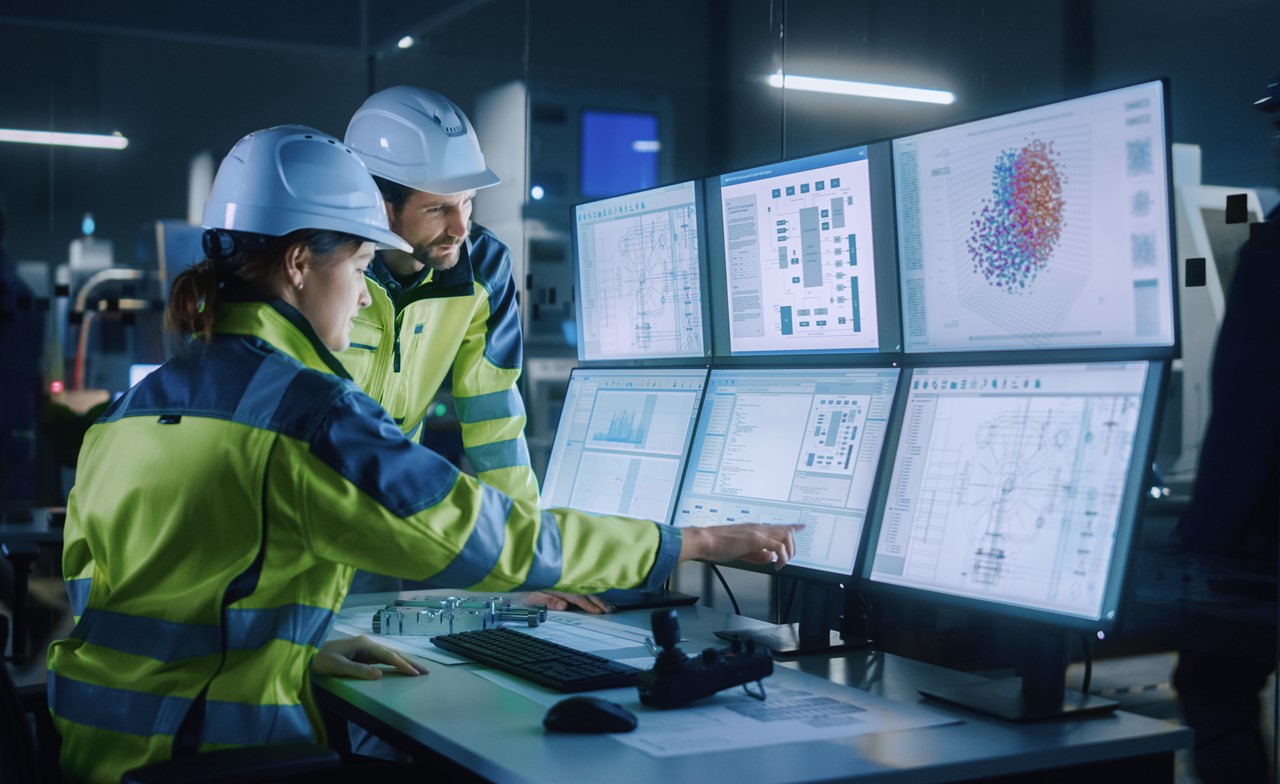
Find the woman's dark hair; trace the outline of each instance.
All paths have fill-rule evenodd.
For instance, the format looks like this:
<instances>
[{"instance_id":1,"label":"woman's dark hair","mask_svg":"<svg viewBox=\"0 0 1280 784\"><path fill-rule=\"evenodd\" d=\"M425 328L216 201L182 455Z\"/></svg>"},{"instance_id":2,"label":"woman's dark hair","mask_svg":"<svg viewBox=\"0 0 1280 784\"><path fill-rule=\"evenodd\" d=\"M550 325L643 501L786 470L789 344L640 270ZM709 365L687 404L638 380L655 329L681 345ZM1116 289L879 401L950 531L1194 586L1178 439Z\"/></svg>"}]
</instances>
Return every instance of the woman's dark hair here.
<instances>
[{"instance_id":1,"label":"woman's dark hair","mask_svg":"<svg viewBox=\"0 0 1280 784\"><path fill-rule=\"evenodd\" d=\"M262 293L270 293L271 283L282 270L288 250L297 245L305 245L314 255L323 258L341 251L354 252L366 240L344 233L324 230L304 229L279 237L270 238L264 245L213 260L207 258L179 274L172 282L165 317L165 328L170 334L182 337L191 336L206 342L210 337L217 319L220 291L226 283L249 287Z\"/></svg>"}]
</instances>

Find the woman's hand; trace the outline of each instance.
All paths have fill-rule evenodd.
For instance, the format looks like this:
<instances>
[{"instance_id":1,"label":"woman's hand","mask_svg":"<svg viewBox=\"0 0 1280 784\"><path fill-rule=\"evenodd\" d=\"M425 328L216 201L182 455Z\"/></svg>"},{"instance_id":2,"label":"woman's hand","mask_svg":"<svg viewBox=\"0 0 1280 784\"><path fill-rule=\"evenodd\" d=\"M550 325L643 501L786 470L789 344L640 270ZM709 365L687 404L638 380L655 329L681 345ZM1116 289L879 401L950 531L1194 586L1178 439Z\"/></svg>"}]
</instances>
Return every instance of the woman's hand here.
<instances>
[{"instance_id":1,"label":"woman's hand","mask_svg":"<svg viewBox=\"0 0 1280 784\"><path fill-rule=\"evenodd\" d=\"M330 640L325 642L311 662L312 675L328 675L368 680L376 680L382 678L383 670L375 664L390 665L403 674L414 676L427 673L427 669L411 662L396 651L379 644L362 635L356 637Z\"/></svg>"},{"instance_id":2,"label":"woman's hand","mask_svg":"<svg viewBox=\"0 0 1280 784\"><path fill-rule=\"evenodd\" d=\"M785 565L795 555L795 533L805 526L799 525L736 524L708 527L692 527L682 529L681 561L697 559L715 562L742 561L759 564L773 563L775 570Z\"/></svg>"}]
</instances>

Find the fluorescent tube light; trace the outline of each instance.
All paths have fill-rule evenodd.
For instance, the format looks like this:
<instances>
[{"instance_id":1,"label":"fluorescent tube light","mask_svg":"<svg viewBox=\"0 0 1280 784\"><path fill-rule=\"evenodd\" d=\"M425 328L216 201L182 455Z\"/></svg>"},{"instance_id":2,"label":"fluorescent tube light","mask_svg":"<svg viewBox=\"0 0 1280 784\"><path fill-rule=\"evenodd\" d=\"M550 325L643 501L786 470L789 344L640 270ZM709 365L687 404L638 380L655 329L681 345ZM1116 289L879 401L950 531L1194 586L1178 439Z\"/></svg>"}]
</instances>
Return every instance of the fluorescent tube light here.
<instances>
[{"instance_id":1,"label":"fluorescent tube light","mask_svg":"<svg viewBox=\"0 0 1280 784\"><path fill-rule=\"evenodd\" d=\"M70 133L7 129L0 128L0 142L10 142L108 149L125 149L129 140L118 132L111 135Z\"/></svg>"},{"instance_id":2,"label":"fluorescent tube light","mask_svg":"<svg viewBox=\"0 0 1280 784\"><path fill-rule=\"evenodd\" d=\"M768 84L773 87L834 94L942 104L952 104L955 100L954 94L948 91L887 85L853 81L820 78L787 74L774 73L768 77Z\"/></svg>"},{"instance_id":3,"label":"fluorescent tube light","mask_svg":"<svg viewBox=\"0 0 1280 784\"><path fill-rule=\"evenodd\" d=\"M661 145L659 140L636 140L632 142L632 151L638 153L659 153Z\"/></svg>"}]
</instances>

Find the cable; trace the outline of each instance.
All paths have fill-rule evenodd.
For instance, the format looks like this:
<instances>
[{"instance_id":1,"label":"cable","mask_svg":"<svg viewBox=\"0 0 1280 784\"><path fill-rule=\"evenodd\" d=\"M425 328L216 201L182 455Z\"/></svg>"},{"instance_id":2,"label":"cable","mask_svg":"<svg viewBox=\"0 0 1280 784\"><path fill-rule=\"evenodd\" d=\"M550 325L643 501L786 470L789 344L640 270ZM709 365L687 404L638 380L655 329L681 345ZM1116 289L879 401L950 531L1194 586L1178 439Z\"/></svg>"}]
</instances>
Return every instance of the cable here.
<instances>
[{"instance_id":1,"label":"cable","mask_svg":"<svg viewBox=\"0 0 1280 784\"><path fill-rule=\"evenodd\" d=\"M1088 637L1085 632L1081 631L1080 636L1084 657L1084 674L1081 689L1081 693L1088 694L1091 687L1092 669L1092 656Z\"/></svg>"},{"instance_id":2,"label":"cable","mask_svg":"<svg viewBox=\"0 0 1280 784\"><path fill-rule=\"evenodd\" d=\"M737 616L742 614L735 597L722 574L715 564L707 564L711 570L719 580L727 595Z\"/></svg>"}]
</instances>

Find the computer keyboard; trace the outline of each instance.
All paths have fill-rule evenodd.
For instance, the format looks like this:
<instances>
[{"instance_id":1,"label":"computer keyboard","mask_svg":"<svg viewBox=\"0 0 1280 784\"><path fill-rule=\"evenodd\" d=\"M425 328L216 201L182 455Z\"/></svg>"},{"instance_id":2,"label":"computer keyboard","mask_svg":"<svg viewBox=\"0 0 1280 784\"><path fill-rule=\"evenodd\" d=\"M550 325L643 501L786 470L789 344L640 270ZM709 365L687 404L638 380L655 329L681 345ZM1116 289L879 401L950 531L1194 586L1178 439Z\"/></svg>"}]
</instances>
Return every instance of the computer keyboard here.
<instances>
[{"instance_id":1,"label":"computer keyboard","mask_svg":"<svg viewBox=\"0 0 1280 784\"><path fill-rule=\"evenodd\" d=\"M513 674L517 676L565 693L634 686L639 669L504 627L497 627L483 630L460 632L432 637L432 642L442 649Z\"/></svg>"}]
</instances>

